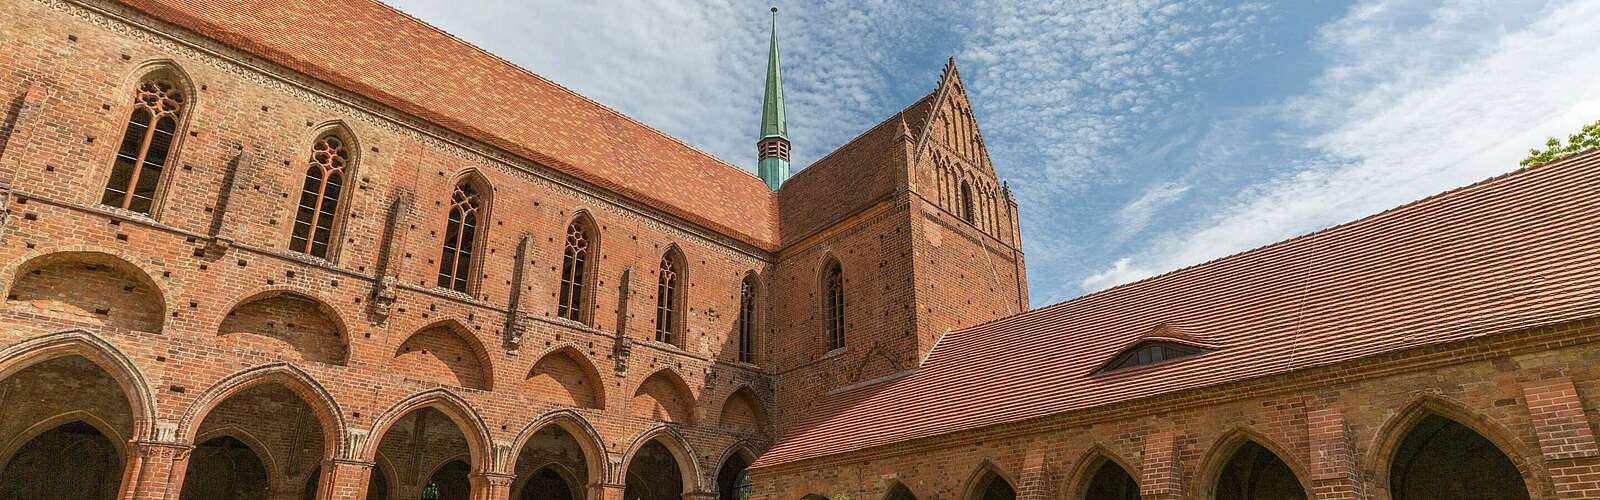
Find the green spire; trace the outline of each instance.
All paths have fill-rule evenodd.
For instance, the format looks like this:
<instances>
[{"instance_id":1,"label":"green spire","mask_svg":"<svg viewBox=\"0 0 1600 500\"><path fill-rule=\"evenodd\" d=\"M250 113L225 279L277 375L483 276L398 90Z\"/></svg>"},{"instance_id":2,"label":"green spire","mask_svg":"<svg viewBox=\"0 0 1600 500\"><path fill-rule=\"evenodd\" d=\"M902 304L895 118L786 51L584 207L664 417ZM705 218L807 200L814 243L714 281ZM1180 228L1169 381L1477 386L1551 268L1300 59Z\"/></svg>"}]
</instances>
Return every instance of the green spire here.
<instances>
[{"instance_id":1,"label":"green spire","mask_svg":"<svg viewBox=\"0 0 1600 500\"><path fill-rule=\"evenodd\" d=\"M773 7L768 67L766 79L762 119L761 138L774 137L782 137L787 138L787 127L784 109L784 103L780 72L780 62L776 23L777 8Z\"/></svg>"},{"instance_id":2,"label":"green spire","mask_svg":"<svg viewBox=\"0 0 1600 500\"><path fill-rule=\"evenodd\" d=\"M772 7L772 29L760 135L758 142L759 176L771 190L778 190L789 175L789 143L782 91L776 21L777 7Z\"/></svg>"}]
</instances>

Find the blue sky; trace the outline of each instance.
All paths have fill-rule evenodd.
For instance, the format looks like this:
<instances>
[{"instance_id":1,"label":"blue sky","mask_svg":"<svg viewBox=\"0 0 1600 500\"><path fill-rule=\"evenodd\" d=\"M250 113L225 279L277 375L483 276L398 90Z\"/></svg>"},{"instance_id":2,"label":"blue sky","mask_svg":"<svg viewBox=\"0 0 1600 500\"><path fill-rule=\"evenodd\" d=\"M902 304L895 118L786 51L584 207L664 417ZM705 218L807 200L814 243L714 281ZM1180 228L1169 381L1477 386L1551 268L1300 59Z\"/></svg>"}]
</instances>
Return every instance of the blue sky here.
<instances>
[{"instance_id":1,"label":"blue sky","mask_svg":"<svg viewBox=\"0 0 1600 500\"><path fill-rule=\"evenodd\" d=\"M777 2L795 166L802 167L932 90L946 57L956 57L997 170L1019 197L1033 306L1037 307L1313 231L1512 170L1529 148L1600 118L1600 28L1600 2L1589 0L1306 0L1279 3L1164 0L973 2L866 0ZM409 13L732 163L754 170L768 19L767 2L666 0L654 2L489 1L466 4L433 0L389 0Z\"/></svg>"}]
</instances>

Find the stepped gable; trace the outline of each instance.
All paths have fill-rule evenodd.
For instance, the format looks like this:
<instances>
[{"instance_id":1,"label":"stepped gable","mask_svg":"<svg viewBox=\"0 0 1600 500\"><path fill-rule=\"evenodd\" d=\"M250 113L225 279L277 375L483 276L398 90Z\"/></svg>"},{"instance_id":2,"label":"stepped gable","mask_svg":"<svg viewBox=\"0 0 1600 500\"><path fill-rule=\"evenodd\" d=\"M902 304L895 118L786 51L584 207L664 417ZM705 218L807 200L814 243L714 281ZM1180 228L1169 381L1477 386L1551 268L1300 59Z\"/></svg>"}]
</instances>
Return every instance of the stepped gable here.
<instances>
[{"instance_id":1,"label":"stepped gable","mask_svg":"<svg viewBox=\"0 0 1600 500\"><path fill-rule=\"evenodd\" d=\"M1388 353L1584 319L1600 312L1600 151L1592 151L1551 164L1517 171L1335 227L945 335L916 373L825 398L807 413L816 417L792 427L754 466L765 467L1244 380L1264 377ZM1168 321L1181 323L1184 334L1218 347L1212 352L1158 365L1096 375L1095 369Z\"/></svg>"},{"instance_id":2,"label":"stepped gable","mask_svg":"<svg viewBox=\"0 0 1600 500\"><path fill-rule=\"evenodd\" d=\"M119 0L130 7L441 126L764 249L777 248L776 198L757 177L450 35L434 27L376 1L307 0L290 2L259 0L212 2L193 0Z\"/></svg>"}]
</instances>

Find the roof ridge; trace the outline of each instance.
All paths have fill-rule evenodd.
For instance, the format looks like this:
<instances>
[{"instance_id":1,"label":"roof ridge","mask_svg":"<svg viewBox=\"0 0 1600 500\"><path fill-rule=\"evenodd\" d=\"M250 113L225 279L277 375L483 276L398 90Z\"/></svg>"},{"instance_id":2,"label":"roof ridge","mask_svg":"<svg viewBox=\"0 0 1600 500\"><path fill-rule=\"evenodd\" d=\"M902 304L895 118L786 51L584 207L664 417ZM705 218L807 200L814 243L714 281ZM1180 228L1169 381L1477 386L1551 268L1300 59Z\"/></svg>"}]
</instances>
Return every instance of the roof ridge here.
<instances>
[{"instance_id":1,"label":"roof ridge","mask_svg":"<svg viewBox=\"0 0 1600 500\"><path fill-rule=\"evenodd\" d=\"M1057 309L1072 303L1076 303L1184 272L1239 258L1246 255L1258 253L1316 237L1328 232L1354 226L1413 207L1437 201L1460 192L1477 189L1510 177L1526 175L1535 170L1545 170L1564 164L1588 159L1600 160L1600 148L1592 148L1587 150L1569 155L1538 166L1522 167L1424 197L1349 221L1200 262L1064 300L1044 306L1008 316L993 319L951 332L956 333L967 332L999 323Z\"/></svg>"},{"instance_id":2,"label":"roof ridge","mask_svg":"<svg viewBox=\"0 0 1600 500\"><path fill-rule=\"evenodd\" d=\"M380 0L365 0L370 3L378 5L384 8L461 44L498 62L553 86L559 90L582 100L614 115L628 121L705 157L718 164L759 180L758 175L701 149L618 110L573 90L566 86L543 76L477 45Z\"/></svg>"}]
</instances>

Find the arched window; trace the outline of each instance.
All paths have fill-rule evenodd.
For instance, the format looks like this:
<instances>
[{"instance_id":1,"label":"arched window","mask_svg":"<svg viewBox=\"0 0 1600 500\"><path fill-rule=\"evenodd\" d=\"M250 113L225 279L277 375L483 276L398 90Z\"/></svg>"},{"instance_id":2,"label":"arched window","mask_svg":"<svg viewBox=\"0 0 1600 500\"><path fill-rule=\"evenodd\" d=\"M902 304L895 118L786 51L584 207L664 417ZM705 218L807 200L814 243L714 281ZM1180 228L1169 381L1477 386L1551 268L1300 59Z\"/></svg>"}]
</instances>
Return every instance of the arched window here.
<instances>
[{"instance_id":1,"label":"arched window","mask_svg":"<svg viewBox=\"0 0 1600 500\"><path fill-rule=\"evenodd\" d=\"M478 230L482 224L483 207L479 190L467 179L462 179L455 187L451 197L451 202L440 262L438 286L462 292L468 292L471 279L473 253L477 242Z\"/></svg>"},{"instance_id":2,"label":"arched window","mask_svg":"<svg viewBox=\"0 0 1600 500\"><path fill-rule=\"evenodd\" d=\"M351 152L345 140L335 133L321 135L314 143L305 175L291 237L290 250L323 258L328 258L330 245L333 240L344 183L351 160Z\"/></svg>"},{"instance_id":3,"label":"arched window","mask_svg":"<svg viewBox=\"0 0 1600 500\"><path fill-rule=\"evenodd\" d=\"M754 363L755 355L755 340L757 328L756 305L757 277L752 273L743 280L741 287L739 309L737 320L738 350L739 361L746 363Z\"/></svg>"},{"instance_id":4,"label":"arched window","mask_svg":"<svg viewBox=\"0 0 1600 500\"><path fill-rule=\"evenodd\" d=\"M844 313L845 305L843 285L842 268L839 262L834 259L830 259L824 272L823 279L825 293L824 298L824 308L826 331L829 351L841 348L845 346L845 318Z\"/></svg>"},{"instance_id":5,"label":"arched window","mask_svg":"<svg viewBox=\"0 0 1600 500\"><path fill-rule=\"evenodd\" d=\"M1211 350L1200 347L1170 342L1143 342L1123 352L1098 371L1102 373L1156 364L1177 359L1207 353Z\"/></svg>"},{"instance_id":6,"label":"arched window","mask_svg":"<svg viewBox=\"0 0 1600 500\"><path fill-rule=\"evenodd\" d=\"M684 260L680 251L675 247L671 247L663 255L659 264L657 296L658 303L656 316L655 339L660 342L683 346L684 337L681 323L683 286L681 276L684 270Z\"/></svg>"},{"instance_id":7,"label":"arched window","mask_svg":"<svg viewBox=\"0 0 1600 500\"><path fill-rule=\"evenodd\" d=\"M970 185L966 180L962 180L960 187L959 202L960 217L965 221L973 224L975 215L972 197L973 195Z\"/></svg>"},{"instance_id":8,"label":"arched window","mask_svg":"<svg viewBox=\"0 0 1600 500\"><path fill-rule=\"evenodd\" d=\"M183 87L179 86L176 79L163 73L156 73L143 79L136 89L132 110L101 201L102 204L145 214L150 213L157 197L164 171L179 135L179 129L188 101Z\"/></svg>"},{"instance_id":9,"label":"arched window","mask_svg":"<svg viewBox=\"0 0 1600 500\"><path fill-rule=\"evenodd\" d=\"M585 290L589 269L589 263L593 240L588 226L581 216L572 222L567 229L557 312L558 317L574 321L582 322L586 321Z\"/></svg>"}]
</instances>

